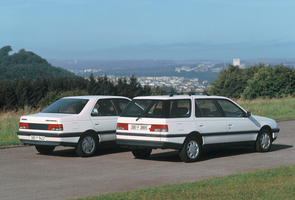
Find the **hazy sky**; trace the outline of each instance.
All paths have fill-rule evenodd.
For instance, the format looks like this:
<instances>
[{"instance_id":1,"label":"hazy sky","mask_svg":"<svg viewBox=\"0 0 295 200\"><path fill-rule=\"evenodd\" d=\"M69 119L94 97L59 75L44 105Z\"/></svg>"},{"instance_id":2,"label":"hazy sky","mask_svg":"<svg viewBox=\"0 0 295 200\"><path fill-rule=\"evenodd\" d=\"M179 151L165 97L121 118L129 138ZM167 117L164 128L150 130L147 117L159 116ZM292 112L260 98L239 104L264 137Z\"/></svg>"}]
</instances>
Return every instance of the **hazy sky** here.
<instances>
[{"instance_id":1,"label":"hazy sky","mask_svg":"<svg viewBox=\"0 0 295 200\"><path fill-rule=\"evenodd\" d=\"M204 59L227 60L235 58L245 59L264 58L295 58L295 0L159 0L8 0L1 1L0 12L0 48L7 45L11 46L14 52L24 49L35 53L46 59L172 59L176 60L189 59Z\"/></svg>"}]
</instances>

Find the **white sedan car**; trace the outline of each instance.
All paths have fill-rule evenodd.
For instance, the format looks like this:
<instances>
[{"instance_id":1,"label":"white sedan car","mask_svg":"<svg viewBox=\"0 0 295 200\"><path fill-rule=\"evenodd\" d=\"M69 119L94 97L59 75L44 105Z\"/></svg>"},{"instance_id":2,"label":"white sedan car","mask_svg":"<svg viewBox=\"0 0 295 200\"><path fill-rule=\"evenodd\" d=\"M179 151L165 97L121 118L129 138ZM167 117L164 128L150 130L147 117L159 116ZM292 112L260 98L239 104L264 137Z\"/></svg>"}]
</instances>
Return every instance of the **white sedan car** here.
<instances>
[{"instance_id":1,"label":"white sedan car","mask_svg":"<svg viewBox=\"0 0 295 200\"><path fill-rule=\"evenodd\" d=\"M72 97L66 97L59 100L52 104L40 113L31 115L23 116L20 119L19 130L17 133L21 142L25 144L35 145L37 151L43 154L50 154L56 146L71 146L76 148L76 153L80 156L84 157L94 155L98 145L102 146L103 145L115 144L115 139L116 125L118 117L127 104L131 101L129 98L117 96L74 96Z\"/></svg>"},{"instance_id":2,"label":"white sedan car","mask_svg":"<svg viewBox=\"0 0 295 200\"><path fill-rule=\"evenodd\" d=\"M217 96L213 96L194 95L192 96L147 96L134 98L123 111L118 120L117 126L116 141L118 145L130 147L135 158L147 158L153 149L159 148L166 149L174 149L179 150L179 154L181 159L186 162L193 162L198 159L202 150L206 148L224 146L241 145L254 146L257 151L265 152L270 150L272 143L277 137L280 129L279 129L275 120L263 117L252 115L236 103L229 98Z\"/></svg>"}]
</instances>

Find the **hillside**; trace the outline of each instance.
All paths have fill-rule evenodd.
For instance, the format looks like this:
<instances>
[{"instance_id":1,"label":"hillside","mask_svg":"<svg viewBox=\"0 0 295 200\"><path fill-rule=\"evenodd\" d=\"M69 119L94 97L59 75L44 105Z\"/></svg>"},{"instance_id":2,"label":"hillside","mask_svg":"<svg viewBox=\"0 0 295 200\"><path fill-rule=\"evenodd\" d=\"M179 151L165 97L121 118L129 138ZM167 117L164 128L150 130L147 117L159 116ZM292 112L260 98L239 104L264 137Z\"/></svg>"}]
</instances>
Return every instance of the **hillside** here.
<instances>
[{"instance_id":1,"label":"hillside","mask_svg":"<svg viewBox=\"0 0 295 200\"><path fill-rule=\"evenodd\" d=\"M44 59L30 51L25 51L24 49L18 50L20 51L9 56L9 52L13 49L9 46L5 46L0 49L0 80L13 80L16 78L20 79L24 76L31 80L35 80L37 76L42 77L59 76L61 77L70 75L75 76L74 74L62 68L53 66Z\"/></svg>"}]
</instances>

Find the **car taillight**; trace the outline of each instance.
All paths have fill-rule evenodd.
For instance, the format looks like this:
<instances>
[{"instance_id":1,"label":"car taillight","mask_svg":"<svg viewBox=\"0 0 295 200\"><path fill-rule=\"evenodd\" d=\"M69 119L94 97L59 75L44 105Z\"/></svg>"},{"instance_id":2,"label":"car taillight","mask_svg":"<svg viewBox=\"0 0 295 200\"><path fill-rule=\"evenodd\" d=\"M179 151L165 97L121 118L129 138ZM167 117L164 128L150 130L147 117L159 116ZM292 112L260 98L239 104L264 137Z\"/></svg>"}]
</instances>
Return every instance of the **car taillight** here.
<instances>
[{"instance_id":1,"label":"car taillight","mask_svg":"<svg viewBox=\"0 0 295 200\"><path fill-rule=\"evenodd\" d=\"M151 125L150 131L161 132L168 132L168 125Z\"/></svg>"},{"instance_id":2,"label":"car taillight","mask_svg":"<svg viewBox=\"0 0 295 200\"><path fill-rule=\"evenodd\" d=\"M47 130L58 131L63 131L63 125L61 124L48 124L48 126Z\"/></svg>"},{"instance_id":3,"label":"car taillight","mask_svg":"<svg viewBox=\"0 0 295 200\"><path fill-rule=\"evenodd\" d=\"M128 124L126 123L117 123L117 130L128 130Z\"/></svg>"},{"instance_id":4,"label":"car taillight","mask_svg":"<svg viewBox=\"0 0 295 200\"><path fill-rule=\"evenodd\" d=\"M22 129L29 129L29 127L28 123L19 123L19 128Z\"/></svg>"}]
</instances>

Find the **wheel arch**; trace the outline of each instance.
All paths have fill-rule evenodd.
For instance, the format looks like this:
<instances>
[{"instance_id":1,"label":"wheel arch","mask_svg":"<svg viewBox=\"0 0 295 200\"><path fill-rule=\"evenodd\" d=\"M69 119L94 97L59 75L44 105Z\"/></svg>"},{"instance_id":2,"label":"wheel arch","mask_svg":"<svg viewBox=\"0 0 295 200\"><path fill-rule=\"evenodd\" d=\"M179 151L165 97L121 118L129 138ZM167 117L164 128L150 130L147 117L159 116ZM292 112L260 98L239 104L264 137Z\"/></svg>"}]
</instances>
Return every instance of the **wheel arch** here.
<instances>
[{"instance_id":1,"label":"wheel arch","mask_svg":"<svg viewBox=\"0 0 295 200\"><path fill-rule=\"evenodd\" d=\"M261 130L260 128L258 135L257 133L256 141L259 135L262 131L262 130L267 129L270 133L271 138L273 141L273 136L271 127L269 125L265 125L261 127Z\"/></svg>"},{"instance_id":2,"label":"wheel arch","mask_svg":"<svg viewBox=\"0 0 295 200\"><path fill-rule=\"evenodd\" d=\"M189 133L186 137L182 145L183 148L183 144L187 141L188 138L192 137L196 137L199 141L201 143L201 147L203 147L203 139L200 133L196 131L192 131L194 132Z\"/></svg>"},{"instance_id":3,"label":"wheel arch","mask_svg":"<svg viewBox=\"0 0 295 200\"><path fill-rule=\"evenodd\" d=\"M91 130L87 130L83 133L81 135L78 141L77 145L78 145L81 139L82 139L85 134L90 134L97 138L98 145L100 142L100 138L99 134L95 131L90 129Z\"/></svg>"}]
</instances>

